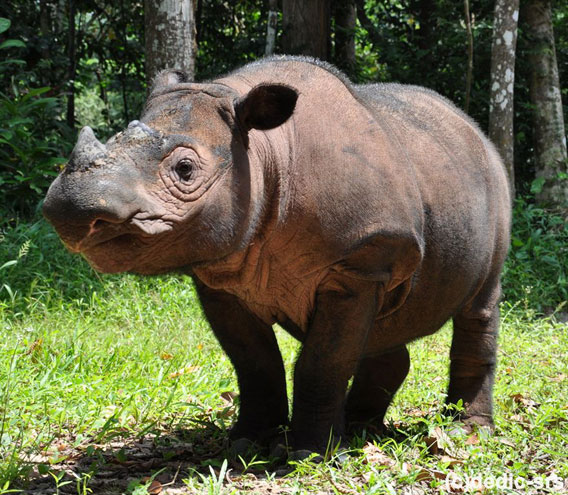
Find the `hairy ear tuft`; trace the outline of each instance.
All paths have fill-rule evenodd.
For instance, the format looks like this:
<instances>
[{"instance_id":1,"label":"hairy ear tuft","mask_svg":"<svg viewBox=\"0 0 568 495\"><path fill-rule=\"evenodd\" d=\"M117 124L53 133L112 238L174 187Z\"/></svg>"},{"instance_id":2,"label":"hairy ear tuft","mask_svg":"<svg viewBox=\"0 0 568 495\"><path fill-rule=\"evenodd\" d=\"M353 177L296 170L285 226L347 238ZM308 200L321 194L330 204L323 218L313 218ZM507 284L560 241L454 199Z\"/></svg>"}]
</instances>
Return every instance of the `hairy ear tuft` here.
<instances>
[{"instance_id":1,"label":"hairy ear tuft","mask_svg":"<svg viewBox=\"0 0 568 495\"><path fill-rule=\"evenodd\" d=\"M188 75L184 71L178 70L164 70L157 74L154 79L152 85L152 92L160 88L181 83L190 82Z\"/></svg>"},{"instance_id":2,"label":"hairy ear tuft","mask_svg":"<svg viewBox=\"0 0 568 495\"><path fill-rule=\"evenodd\" d=\"M251 129L268 130L282 125L291 116L294 111L298 97L297 91L291 87L281 84L260 84L252 89L244 96L236 100L234 104L236 116L247 133Z\"/></svg>"}]
</instances>

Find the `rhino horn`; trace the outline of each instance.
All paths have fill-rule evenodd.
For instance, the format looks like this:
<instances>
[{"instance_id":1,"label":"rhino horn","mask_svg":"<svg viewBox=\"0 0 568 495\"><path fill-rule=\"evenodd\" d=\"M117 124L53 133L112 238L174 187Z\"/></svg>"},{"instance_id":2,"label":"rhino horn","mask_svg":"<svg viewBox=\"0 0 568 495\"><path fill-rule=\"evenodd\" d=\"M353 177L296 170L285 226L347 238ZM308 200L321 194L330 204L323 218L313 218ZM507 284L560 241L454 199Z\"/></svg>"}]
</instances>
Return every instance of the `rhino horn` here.
<instances>
[{"instance_id":1,"label":"rhino horn","mask_svg":"<svg viewBox=\"0 0 568 495\"><path fill-rule=\"evenodd\" d=\"M69 163L67 167L67 171L84 171L91 167L95 161L103 159L107 157L107 151L105 145L98 141L93 131L90 127L86 126L79 132L78 140L72 152Z\"/></svg>"}]
</instances>

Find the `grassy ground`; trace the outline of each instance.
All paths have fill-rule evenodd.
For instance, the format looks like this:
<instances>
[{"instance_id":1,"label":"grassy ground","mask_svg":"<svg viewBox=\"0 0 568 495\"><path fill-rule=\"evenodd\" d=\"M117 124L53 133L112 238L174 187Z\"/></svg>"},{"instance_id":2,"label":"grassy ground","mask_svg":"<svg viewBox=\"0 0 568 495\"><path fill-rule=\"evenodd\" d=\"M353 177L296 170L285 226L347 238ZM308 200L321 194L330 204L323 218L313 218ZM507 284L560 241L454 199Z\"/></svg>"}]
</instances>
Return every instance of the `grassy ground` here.
<instances>
[{"instance_id":1,"label":"grassy ground","mask_svg":"<svg viewBox=\"0 0 568 495\"><path fill-rule=\"evenodd\" d=\"M187 277L139 278L132 276L99 277L85 263L65 252L51 231L42 223L11 225L0 241L0 494L13 490L28 493L120 494L259 493L284 494L319 493L341 494L380 493L548 493L568 492L568 467L568 326L551 318L538 318L528 288L514 306L504 301L496 391L496 434L462 433L439 413L447 382L450 327L411 345L412 369L389 414L386 434L380 437L369 434L351 440L351 456L344 465L302 463L286 466L273 465L265 458L226 462L226 434L238 406L237 387L230 363L220 350L201 313L190 281ZM299 346L282 331L277 334L290 371ZM511 266L508 273L516 273L519 267Z\"/></svg>"}]
</instances>

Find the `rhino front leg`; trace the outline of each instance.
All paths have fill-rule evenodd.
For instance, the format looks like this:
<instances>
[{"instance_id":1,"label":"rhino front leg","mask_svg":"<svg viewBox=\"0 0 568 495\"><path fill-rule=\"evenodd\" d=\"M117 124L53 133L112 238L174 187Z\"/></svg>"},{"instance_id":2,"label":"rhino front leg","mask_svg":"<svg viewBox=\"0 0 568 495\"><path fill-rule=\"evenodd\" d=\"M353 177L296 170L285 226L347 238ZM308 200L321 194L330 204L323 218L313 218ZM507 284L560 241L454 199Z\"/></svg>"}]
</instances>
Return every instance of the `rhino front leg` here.
<instances>
[{"instance_id":1,"label":"rhino front leg","mask_svg":"<svg viewBox=\"0 0 568 495\"><path fill-rule=\"evenodd\" d=\"M212 290L196 280L196 286L206 316L218 340L234 366L237 375L240 393L240 409L238 419L230 434L231 441L245 439L261 444L267 444L271 436L276 434L279 426L288 424L288 407L284 366L273 329L243 307L236 297L223 291Z\"/></svg>"},{"instance_id":2,"label":"rhino front leg","mask_svg":"<svg viewBox=\"0 0 568 495\"><path fill-rule=\"evenodd\" d=\"M357 368L374 318L377 304L377 285L369 282L335 275L318 291L314 313L295 369L292 425L293 445L299 457L308 452L325 453L331 437L335 443L341 438L344 430L344 401L348 381Z\"/></svg>"}]
</instances>

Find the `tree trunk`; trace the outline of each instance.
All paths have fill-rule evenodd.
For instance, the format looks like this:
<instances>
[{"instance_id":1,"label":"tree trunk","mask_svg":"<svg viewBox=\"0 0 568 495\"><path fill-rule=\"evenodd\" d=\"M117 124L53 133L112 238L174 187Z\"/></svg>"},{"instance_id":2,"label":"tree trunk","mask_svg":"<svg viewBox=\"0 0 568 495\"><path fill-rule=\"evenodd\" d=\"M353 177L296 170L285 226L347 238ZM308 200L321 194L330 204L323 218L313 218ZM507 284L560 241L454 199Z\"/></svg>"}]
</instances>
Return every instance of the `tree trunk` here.
<instances>
[{"instance_id":1,"label":"tree trunk","mask_svg":"<svg viewBox=\"0 0 568 495\"><path fill-rule=\"evenodd\" d=\"M356 65L355 46L355 34L357 15L357 8L354 0L335 0L335 63L342 69L350 73Z\"/></svg>"},{"instance_id":2,"label":"tree trunk","mask_svg":"<svg viewBox=\"0 0 568 495\"><path fill-rule=\"evenodd\" d=\"M190 79L194 79L195 67L196 43L196 30L194 6L194 0L144 0L145 28L146 80L149 88L157 73L166 69L179 69L185 71Z\"/></svg>"},{"instance_id":3,"label":"tree trunk","mask_svg":"<svg viewBox=\"0 0 568 495\"><path fill-rule=\"evenodd\" d=\"M283 0L283 46L286 53L308 55L326 60L329 54L330 24L330 0Z\"/></svg>"},{"instance_id":4,"label":"tree trunk","mask_svg":"<svg viewBox=\"0 0 568 495\"><path fill-rule=\"evenodd\" d=\"M514 118L514 93L515 59L519 10L519 0L496 0L495 3L490 80L491 85L489 125L489 136L497 147L506 166L512 193L514 196L514 130L513 126Z\"/></svg>"},{"instance_id":5,"label":"tree trunk","mask_svg":"<svg viewBox=\"0 0 568 495\"><path fill-rule=\"evenodd\" d=\"M277 28L278 18L278 4L277 0L269 0L269 9L268 16L267 31L265 51L265 55L272 55L275 50Z\"/></svg>"},{"instance_id":6,"label":"tree trunk","mask_svg":"<svg viewBox=\"0 0 568 495\"><path fill-rule=\"evenodd\" d=\"M530 0L526 5L524 17L526 21L526 32L530 41L529 64L531 69L530 86L531 101L533 105L534 144L536 155L536 178L543 180L541 192L536 195L539 201L568 208L568 167L566 139L558 69L551 14L551 4L549 0Z\"/></svg>"},{"instance_id":7,"label":"tree trunk","mask_svg":"<svg viewBox=\"0 0 568 495\"><path fill-rule=\"evenodd\" d=\"M75 86L76 68L75 19L75 0L68 0L68 21L69 25L68 32L68 43L67 47L69 63L68 68L68 86L67 105L66 120L69 127L73 129L75 124Z\"/></svg>"},{"instance_id":8,"label":"tree trunk","mask_svg":"<svg viewBox=\"0 0 568 495\"><path fill-rule=\"evenodd\" d=\"M41 55L44 60L51 60L50 40L54 39L54 33L52 33L50 7L47 2L47 0L40 0L39 6L40 6L39 16L40 32L42 39L40 44L41 48ZM50 86L50 74L46 71L41 71L39 75L42 86Z\"/></svg>"},{"instance_id":9,"label":"tree trunk","mask_svg":"<svg viewBox=\"0 0 568 495\"><path fill-rule=\"evenodd\" d=\"M124 124L127 125L130 119L128 103L126 82L127 80L127 64L125 51L123 51L120 56L119 60L120 66L120 77L121 89L123 104L123 108ZM121 17L120 30L120 36L123 47L127 48L127 42L126 27L127 23L124 5L124 0L120 0L120 13Z\"/></svg>"},{"instance_id":10,"label":"tree trunk","mask_svg":"<svg viewBox=\"0 0 568 495\"><path fill-rule=\"evenodd\" d=\"M436 40L434 35L435 31L436 13L436 4L435 0L420 0L417 9L417 17L421 28L415 32L417 39L418 46L420 49L420 57L417 61L419 68L423 74L428 74L435 66L433 58L433 50Z\"/></svg>"},{"instance_id":11,"label":"tree trunk","mask_svg":"<svg viewBox=\"0 0 568 495\"><path fill-rule=\"evenodd\" d=\"M474 48L473 43L473 35L471 23L471 18L469 0L464 0L464 11L466 19L465 21L466 25L467 42L468 50L467 49L468 57L466 80L466 87L464 109L465 113L469 113L469 106L472 83L473 67L473 53Z\"/></svg>"},{"instance_id":12,"label":"tree trunk","mask_svg":"<svg viewBox=\"0 0 568 495\"><path fill-rule=\"evenodd\" d=\"M50 12L49 7L46 0L40 0L40 10L39 14L40 26L40 33L43 38L47 39L52 36ZM49 60L51 56L49 49L49 45L44 41L42 44L41 54L44 59Z\"/></svg>"}]
</instances>

